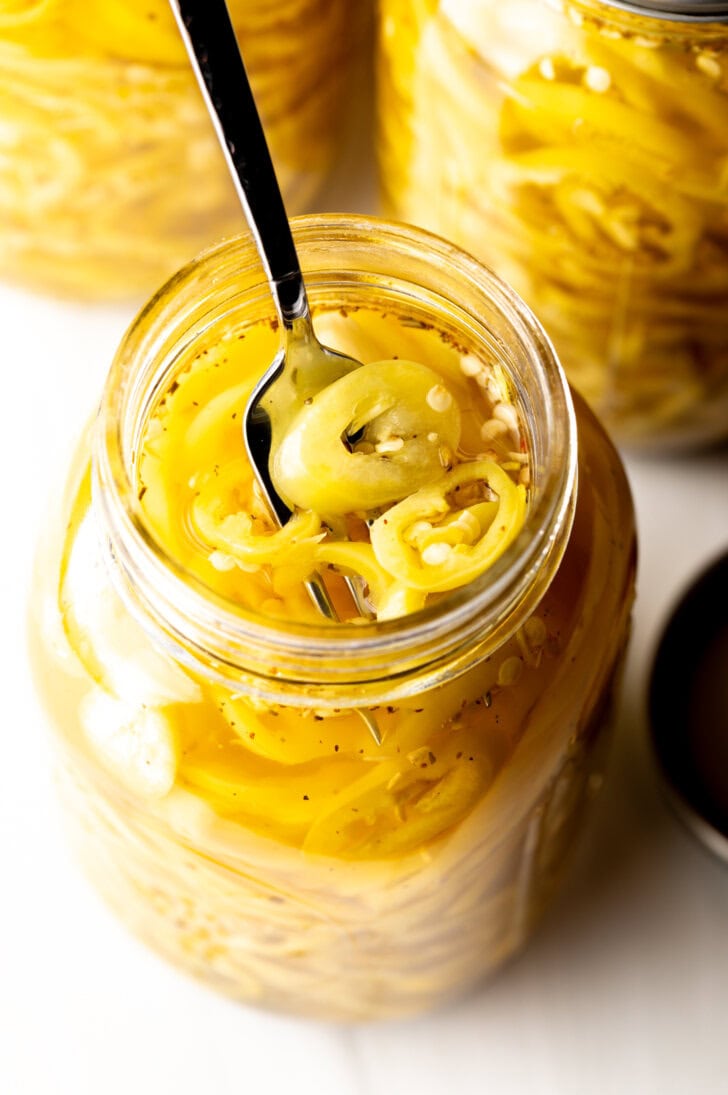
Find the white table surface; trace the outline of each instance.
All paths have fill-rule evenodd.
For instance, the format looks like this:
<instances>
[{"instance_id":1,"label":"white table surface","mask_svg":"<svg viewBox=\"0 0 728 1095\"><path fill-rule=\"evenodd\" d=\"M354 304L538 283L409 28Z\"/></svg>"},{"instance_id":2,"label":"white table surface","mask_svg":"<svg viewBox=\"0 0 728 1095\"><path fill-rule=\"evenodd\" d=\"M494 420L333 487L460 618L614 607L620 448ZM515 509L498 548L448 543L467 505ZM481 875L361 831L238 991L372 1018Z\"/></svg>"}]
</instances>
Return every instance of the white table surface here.
<instances>
[{"instance_id":1,"label":"white table surface","mask_svg":"<svg viewBox=\"0 0 728 1095\"><path fill-rule=\"evenodd\" d=\"M4 1095L229 1095L251 1091L258 1095L423 1095L492 1093L496 1095L711 1095L728 1092L728 871L684 833L662 803L646 742L645 683L658 636L677 595L693 575L728 544L728 448L680 459L626 458L640 523L639 590L618 731L609 775L568 884L527 951L475 995L433 1015L401 1023L342 1028L283 1018L231 1003L178 973L127 934L76 870L59 831L42 715L35 699L26 661L24 619L33 547L50 492L58 484L71 441L94 404L111 356L134 308L72 306L0 287L0 328L5 400L0 423L0 465L3 526L1 661L5 678L0 758L0 1092ZM371 209L370 181L349 156L319 207Z\"/></svg>"}]
</instances>

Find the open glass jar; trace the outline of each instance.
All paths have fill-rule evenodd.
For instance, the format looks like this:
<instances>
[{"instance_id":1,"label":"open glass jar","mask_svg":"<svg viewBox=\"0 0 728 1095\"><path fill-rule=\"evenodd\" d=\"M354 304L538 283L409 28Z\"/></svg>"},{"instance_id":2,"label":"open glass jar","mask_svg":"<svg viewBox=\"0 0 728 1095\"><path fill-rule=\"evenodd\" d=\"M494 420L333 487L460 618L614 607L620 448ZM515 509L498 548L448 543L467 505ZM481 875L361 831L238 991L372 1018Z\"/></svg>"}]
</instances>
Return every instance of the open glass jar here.
<instances>
[{"instance_id":1,"label":"open glass jar","mask_svg":"<svg viewBox=\"0 0 728 1095\"><path fill-rule=\"evenodd\" d=\"M97 887L137 933L172 961L239 998L311 1016L348 1020L388 1017L432 1007L477 981L523 945L557 882L582 820L582 807L598 784L615 685L627 637L634 581L635 535L630 494L617 453L581 399L574 409L566 382L541 327L516 295L468 255L424 232L368 218L308 217L294 220L294 233L320 334L345 352L461 362L460 382L481 398L476 365L507 386L514 400L495 439L518 429L529 452L529 501L522 530L486 573L423 609L384 621L301 621L271 594L252 608L223 597L163 544L138 473L150 421L185 390L201 416L185 430L188 443L214 441L220 412L235 439L244 397L278 342L253 243L241 237L210 250L172 279L135 320L111 369L97 424L79 448L60 513L40 553L33 609L35 675L55 729L61 786L78 851ZM174 447L182 492L190 475L187 442ZM206 402L205 386L228 369L232 383ZM376 718L383 741L374 743L359 709ZM150 436L161 453L166 443L162 426Z\"/></svg>"},{"instance_id":2,"label":"open glass jar","mask_svg":"<svg viewBox=\"0 0 728 1095\"><path fill-rule=\"evenodd\" d=\"M203 247L240 229L241 215L235 193L167 0L4 0L0 4L0 275L37 289L84 298L110 298L149 293ZM229 6L289 212L302 212L326 177L341 135L344 86L350 88L365 35L367 4L351 6L342 0L229 0Z\"/></svg>"},{"instance_id":3,"label":"open glass jar","mask_svg":"<svg viewBox=\"0 0 728 1095\"><path fill-rule=\"evenodd\" d=\"M617 438L627 443L672 446L706 442L728 435L728 187L728 3L574 0L384 0L380 6L380 157L386 212L441 233L478 254L525 297L549 332L569 377Z\"/></svg>"}]
</instances>

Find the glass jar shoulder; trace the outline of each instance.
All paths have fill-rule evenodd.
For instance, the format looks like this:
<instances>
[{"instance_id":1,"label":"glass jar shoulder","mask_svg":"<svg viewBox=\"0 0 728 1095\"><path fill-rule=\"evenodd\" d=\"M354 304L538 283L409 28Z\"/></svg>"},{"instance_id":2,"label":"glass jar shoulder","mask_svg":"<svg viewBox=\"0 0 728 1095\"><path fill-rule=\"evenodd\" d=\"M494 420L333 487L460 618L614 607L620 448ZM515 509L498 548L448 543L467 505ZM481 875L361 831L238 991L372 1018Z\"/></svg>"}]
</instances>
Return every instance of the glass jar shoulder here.
<instances>
[{"instance_id":1,"label":"glass jar shoulder","mask_svg":"<svg viewBox=\"0 0 728 1095\"><path fill-rule=\"evenodd\" d=\"M483 724L508 726L512 752L496 793L505 801L520 802L523 810L532 809L572 753L586 753L606 729L628 639L635 584L636 534L632 499L621 459L586 403L576 395L579 442L579 486L572 530L560 567L537 606L520 630L483 665L474 668L470 674L475 680L487 678L490 702Z\"/></svg>"},{"instance_id":2,"label":"glass jar shoulder","mask_svg":"<svg viewBox=\"0 0 728 1095\"><path fill-rule=\"evenodd\" d=\"M578 495L571 535L560 570L549 593L569 605L581 632L594 630L594 643L611 644L623 629L625 614L630 611L634 594L637 543L634 506L624 466L620 456L597 417L578 393L572 391L576 410L578 434Z\"/></svg>"},{"instance_id":3,"label":"glass jar shoulder","mask_svg":"<svg viewBox=\"0 0 728 1095\"><path fill-rule=\"evenodd\" d=\"M152 642L121 601L110 579L103 540L92 505L88 431L79 443L62 498L48 521L36 555L29 611L29 654L36 687L59 741L73 753L74 762L105 765L111 775L142 798L169 790L175 772L177 743L165 712L173 705L193 702L200 692L197 683Z\"/></svg>"}]
</instances>

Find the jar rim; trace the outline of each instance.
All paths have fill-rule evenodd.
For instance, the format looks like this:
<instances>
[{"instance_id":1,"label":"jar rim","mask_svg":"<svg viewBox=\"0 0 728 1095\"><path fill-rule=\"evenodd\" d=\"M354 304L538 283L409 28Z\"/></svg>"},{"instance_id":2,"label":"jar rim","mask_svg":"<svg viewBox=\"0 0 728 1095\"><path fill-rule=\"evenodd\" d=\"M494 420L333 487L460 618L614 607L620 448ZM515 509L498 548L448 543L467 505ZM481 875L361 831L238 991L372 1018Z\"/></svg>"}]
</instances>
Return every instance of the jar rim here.
<instances>
[{"instance_id":1,"label":"jar rim","mask_svg":"<svg viewBox=\"0 0 728 1095\"><path fill-rule=\"evenodd\" d=\"M599 0L600 4L636 15L668 21L691 23L715 23L728 22L728 3L724 0L635 0Z\"/></svg>"},{"instance_id":2,"label":"jar rim","mask_svg":"<svg viewBox=\"0 0 728 1095\"><path fill-rule=\"evenodd\" d=\"M354 687L363 695L386 679L399 681L397 694L422 687L422 672L450 676L460 672L486 633L496 646L510 636L526 615L516 609L552 575L560 560L573 516L576 475L576 425L568 384L547 334L526 304L498 276L465 251L424 230L363 215L315 214L291 219L292 229L306 278L311 276L310 250L337 254L339 267L349 251L370 256L378 247L389 265L406 260L431 273L434 284L448 280L468 299L494 310L528 358L533 397L542 401L544 456L539 471L541 488L530 506L522 532L485 574L418 612L387 621L362 624L312 624L267 619L224 600L170 559L148 529L137 495L131 459L150 383L168 371L172 353L196 325L203 332L212 321L201 294L219 303L233 292L242 270L255 271L257 290L268 290L252 237L244 234L212 246L172 277L142 310L127 331L108 374L94 434L93 469L94 504L101 516L114 584L131 611L177 659L199 670L201 665L224 682L241 681L269 699L304 687L335 703L340 690ZM393 281L383 268L381 281Z\"/></svg>"}]
</instances>

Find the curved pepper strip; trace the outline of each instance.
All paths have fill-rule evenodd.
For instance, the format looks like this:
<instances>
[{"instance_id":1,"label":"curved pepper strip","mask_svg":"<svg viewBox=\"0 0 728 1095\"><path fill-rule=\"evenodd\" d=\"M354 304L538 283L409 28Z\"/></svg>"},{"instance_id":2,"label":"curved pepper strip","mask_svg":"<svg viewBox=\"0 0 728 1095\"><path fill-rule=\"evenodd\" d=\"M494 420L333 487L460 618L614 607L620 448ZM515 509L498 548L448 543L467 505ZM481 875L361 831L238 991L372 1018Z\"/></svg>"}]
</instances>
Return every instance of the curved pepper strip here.
<instances>
[{"instance_id":1,"label":"curved pepper strip","mask_svg":"<svg viewBox=\"0 0 728 1095\"><path fill-rule=\"evenodd\" d=\"M373 523L370 532L373 549L380 564L404 584L428 593L448 591L465 584L487 569L509 545L521 529L525 517L526 496L524 487L515 484L504 470L492 460L479 460L458 465L437 482L414 493L390 509ZM479 484L489 487L498 497L497 511L488 527L480 529L480 535L473 543L441 544L443 560L431 563L423 561L423 553L409 542L413 526L422 521L441 521L459 509L468 509L454 500L459 492L466 494L465 488L477 488Z\"/></svg>"},{"instance_id":2,"label":"curved pepper strip","mask_svg":"<svg viewBox=\"0 0 728 1095\"><path fill-rule=\"evenodd\" d=\"M91 18L87 0L65 0L66 17L80 35L97 49L116 57L145 63L181 67L186 59L182 41L166 4L157 0L132 1L126 0L107 0L94 6Z\"/></svg>"},{"instance_id":3,"label":"curved pepper strip","mask_svg":"<svg viewBox=\"0 0 728 1095\"><path fill-rule=\"evenodd\" d=\"M450 729L447 734L432 740L431 744L404 756L377 764L320 807L303 842L307 852L349 858L401 854L431 840L459 821L469 812L493 774L493 762L472 731Z\"/></svg>"},{"instance_id":4,"label":"curved pepper strip","mask_svg":"<svg viewBox=\"0 0 728 1095\"><path fill-rule=\"evenodd\" d=\"M314 554L316 545L323 535L320 516L310 511L296 512L282 528L269 529L266 522L236 505L235 486L240 481L236 462L232 462L221 473L208 475L191 507L191 520L202 538L215 549L229 556L244 569L256 569L265 565L274 566L295 563L309 574L315 567Z\"/></svg>"}]
</instances>

